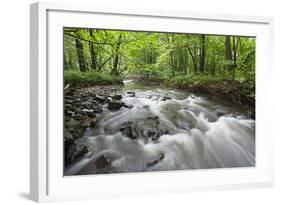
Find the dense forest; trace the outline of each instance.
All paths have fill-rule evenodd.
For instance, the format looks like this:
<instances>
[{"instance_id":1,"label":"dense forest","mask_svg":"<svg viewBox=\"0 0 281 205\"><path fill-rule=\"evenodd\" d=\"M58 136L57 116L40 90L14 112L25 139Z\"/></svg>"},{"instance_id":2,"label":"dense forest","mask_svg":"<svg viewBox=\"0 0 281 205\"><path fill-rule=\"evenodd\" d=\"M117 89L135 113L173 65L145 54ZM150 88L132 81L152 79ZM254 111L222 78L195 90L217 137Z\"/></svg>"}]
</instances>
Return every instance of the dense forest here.
<instances>
[{"instance_id":1,"label":"dense forest","mask_svg":"<svg viewBox=\"0 0 281 205\"><path fill-rule=\"evenodd\" d=\"M241 104L244 103L253 105L255 96L255 38L251 37L233 36L225 36L198 34L185 34L145 32L120 31L88 29L64 28L64 59L65 83L68 84L84 86L106 84L112 84L121 83L123 79L130 78L134 78L144 82L158 82L170 86L189 89L196 91L204 91L209 94L224 95L226 92L231 100Z\"/></svg>"}]
</instances>

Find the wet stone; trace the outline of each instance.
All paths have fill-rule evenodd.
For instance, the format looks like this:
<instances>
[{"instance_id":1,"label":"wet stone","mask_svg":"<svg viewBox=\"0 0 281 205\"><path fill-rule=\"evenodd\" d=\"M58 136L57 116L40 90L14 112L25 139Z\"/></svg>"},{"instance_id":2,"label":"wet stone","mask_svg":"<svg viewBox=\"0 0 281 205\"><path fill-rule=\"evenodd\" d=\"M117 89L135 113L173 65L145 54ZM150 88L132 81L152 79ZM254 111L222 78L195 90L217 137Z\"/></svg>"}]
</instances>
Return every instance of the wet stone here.
<instances>
[{"instance_id":1,"label":"wet stone","mask_svg":"<svg viewBox=\"0 0 281 205\"><path fill-rule=\"evenodd\" d=\"M71 116L71 117L75 116L75 112L68 110L67 110L65 114L67 115L65 116Z\"/></svg>"},{"instance_id":2,"label":"wet stone","mask_svg":"<svg viewBox=\"0 0 281 205\"><path fill-rule=\"evenodd\" d=\"M92 98L95 100L101 103L103 103L107 101L107 99L101 96L97 95L96 95Z\"/></svg>"},{"instance_id":3,"label":"wet stone","mask_svg":"<svg viewBox=\"0 0 281 205\"><path fill-rule=\"evenodd\" d=\"M73 145L67 146L65 147L66 163L65 161L66 165L67 165L72 163L83 156L85 154L88 152L88 148L84 145L83 145L71 144Z\"/></svg>"},{"instance_id":4,"label":"wet stone","mask_svg":"<svg viewBox=\"0 0 281 205\"><path fill-rule=\"evenodd\" d=\"M133 105L128 105L125 104L122 106L130 109L133 108Z\"/></svg>"},{"instance_id":5,"label":"wet stone","mask_svg":"<svg viewBox=\"0 0 281 205\"><path fill-rule=\"evenodd\" d=\"M226 113L222 110L216 110L216 112L215 112L217 117L220 117L225 115Z\"/></svg>"},{"instance_id":6,"label":"wet stone","mask_svg":"<svg viewBox=\"0 0 281 205\"><path fill-rule=\"evenodd\" d=\"M117 101L109 101L108 104L108 109L111 110L118 110L125 104L123 102Z\"/></svg>"},{"instance_id":7,"label":"wet stone","mask_svg":"<svg viewBox=\"0 0 281 205\"><path fill-rule=\"evenodd\" d=\"M101 113L103 111L102 108L98 107L93 107L94 112L97 113Z\"/></svg>"},{"instance_id":8,"label":"wet stone","mask_svg":"<svg viewBox=\"0 0 281 205\"><path fill-rule=\"evenodd\" d=\"M118 94L116 94L112 96L112 99L119 100L123 99L122 98L122 95Z\"/></svg>"},{"instance_id":9,"label":"wet stone","mask_svg":"<svg viewBox=\"0 0 281 205\"><path fill-rule=\"evenodd\" d=\"M147 164L147 167L150 167L155 165L164 159L165 156L164 153L161 153L157 159L149 161Z\"/></svg>"},{"instance_id":10,"label":"wet stone","mask_svg":"<svg viewBox=\"0 0 281 205\"><path fill-rule=\"evenodd\" d=\"M72 104L73 102L73 100L67 99L65 99L64 103L67 104Z\"/></svg>"},{"instance_id":11,"label":"wet stone","mask_svg":"<svg viewBox=\"0 0 281 205\"><path fill-rule=\"evenodd\" d=\"M68 109L72 107L72 105L70 104L65 104L65 108Z\"/></svg>"},{"instance_id":12,"label":"wet stone","mask_svg":"<svg viewBox=\"0 0 281 205\"><path fill-rule=\"evenodd\" d=\"M133 122L129 121L125 123L120 127L120 130L123 134L125 136L132 139L136 139L137 137L135 133L134 134Z\"/></svg>"},{"instance_id":13,"label":"wet stone","mask_svg":"<svg viewBox=\"0 0 281 205\"><path fill-rule=\"evenodd\" d=\"M96 169L104 169L110 166L111 164L111 159L103 155L104 156L99 157L95 162Z\"/></svg>"}]
</instances>

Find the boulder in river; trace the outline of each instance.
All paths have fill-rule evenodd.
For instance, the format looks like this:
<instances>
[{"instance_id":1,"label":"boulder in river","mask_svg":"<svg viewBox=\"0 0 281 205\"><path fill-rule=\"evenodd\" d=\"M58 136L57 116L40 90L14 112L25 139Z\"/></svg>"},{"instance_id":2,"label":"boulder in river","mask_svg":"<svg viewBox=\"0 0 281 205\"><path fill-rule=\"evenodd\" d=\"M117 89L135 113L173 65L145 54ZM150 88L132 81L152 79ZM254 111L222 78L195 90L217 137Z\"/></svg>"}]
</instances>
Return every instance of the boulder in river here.
<instances>
[{"instance_id":1,"label":"boulder in river","mask_svg":"<svg viewBox=\"0 0 281 205\"><path fill-rule=\"evenodd\" d=\"M137 137L136 133L134 131L133 122L129 121L125 123L120 127L120 130L123 134L125 136L132 139L136 139Z\"/></svg>"},{"instance_id":2,"label":"boulder in river","mask_svg":"<svg viewBox=\"0 0 281 205\"><path fill-rule=\"evenodd\" d=\"M123 102L119 101L109 101L108 104L108 109L111 110L118 110L125 104Z\"/></svg>"},{"instance_id":3,"label":"boulder in river","mask_svg":"<svg viewBox=\"0 0 281 205\"><path fill-rule=\"evenodd\" d=\"M127 91L128 97L135 97L136 93L132 91Z\"/></svg>"},{"instance_id":4,"label":"boulder in river","mask_svg":"<svg viewBox=\"0 0 281 205\"><path fill-rule=\"evenodd\" d=\"M95 165L96 169L104 169L110 166L111 164L111 159L103 155L102 156L98 158L95 162Z\"/></svg>"},{"instance_id":5,"label":"boulder in river","mask_svg":"<svg viewBox=\"0 0 281 205\"><path fill-rule=\"evenodd\" d=\"M154 127L155 128L149 128L147 131L147 136L153 140L156 140L160 137L161 133L159 129Z\"/></svg>"},{"instance_id":6,"label":"boulder in river","mask_svg":"<svg viewBox=\"0 0 281 205\"><path fill-rule=\"evenodd\" d=\"M121 100L122 99L122 95L118 94L114 94L116 95L112 95L111 98L115 100Z\"/></svg>"},{"instance_id":7,"label":"boulder in river","mask_svg":"<svg viewBox=\"0 0 281 205\"><path fill-rule=\"evenodd\" d=\"M220 117L225 115L226 114L225 111L221 110L216 110L215 112L217 117Z\"/></svg>"}]
</instances>

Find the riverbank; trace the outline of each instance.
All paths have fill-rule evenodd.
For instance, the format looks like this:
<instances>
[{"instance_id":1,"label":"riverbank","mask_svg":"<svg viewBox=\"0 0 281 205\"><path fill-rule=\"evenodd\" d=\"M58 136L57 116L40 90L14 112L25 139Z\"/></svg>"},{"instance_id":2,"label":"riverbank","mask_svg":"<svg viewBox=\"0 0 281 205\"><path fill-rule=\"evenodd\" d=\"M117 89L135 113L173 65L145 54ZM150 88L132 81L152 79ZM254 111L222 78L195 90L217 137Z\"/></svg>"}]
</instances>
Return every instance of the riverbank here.
<instances>
[{"instance_id":1,"label":"riverbank","mask_svg":"<svg viewBox=\"0 0 281 205\"><path fill-rule=\"evenodd\" d=\"M183 82L171 81L166 84L172 87L185 90L189 92L200 94L204 94L211 98L214 97L227 101L248 110L251 114L251 118L255 118L255 86L252 84L246 82L242 83L238 81L230 79L212 79L214 80L202 81L197 81L195 80Z\"/></svg>"},{"instance_id":2,"label":"riverbank","mask_svg":"<svg viewBox=\"0 0 281 205\"><path fill-rule=\"evenodd\" d=\"M83 155L88 152L87 146L83 145L79 145L75 142L83 136L87 129L96 127L99 116L106 112L119 110L121 107L125 107L129 109L133 107L132 105L127 105L121 101L122 97L121 86L116 85L114 86L104 86L82 87L75 86L69 87L65 90L64 97L64 143L65 163L65 167L74 162L78 159Z\"/></svg>"}]
</instances>

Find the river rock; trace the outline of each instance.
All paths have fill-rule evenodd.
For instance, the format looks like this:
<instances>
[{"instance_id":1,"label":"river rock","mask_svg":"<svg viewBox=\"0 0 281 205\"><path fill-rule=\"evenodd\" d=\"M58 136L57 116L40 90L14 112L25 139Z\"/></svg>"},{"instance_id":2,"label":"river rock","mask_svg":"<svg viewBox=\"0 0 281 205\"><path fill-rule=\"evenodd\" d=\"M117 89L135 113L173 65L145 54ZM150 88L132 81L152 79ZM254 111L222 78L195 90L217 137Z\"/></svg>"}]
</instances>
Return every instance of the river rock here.
<instances>
[{"instance_id":1,"label":"river rock","mask_svg":"<svg viewBox=\"0 0 281 205\"><path fill-rule=\"evenodd\" d=\"M127 91L128 97L135 97L136 93L132 91Z\"/></svg>"},{"instance_id":2,"label":"river rock","mask_svg":"<svg viewBox=\"0 0 281 205\"><path fill-rule=\"evenodd\" d=\"M73 118L73 119L78 121L84 118L84 116L80 113L76 114Z\"/></svg>"},{"instance_id":3,"label":"river rock","mask_svg":"<svg viewBox=\"0 0 281 205\"><path fill-rule=\"evenodd\" d=\"M76 127L79 126L80 122L79 124L79 121L76 120L71 118L70 120L66 121L65 121L64 125L68 128Z\"/></svg>"},{"instance_id":4,"label":"river rock","mask_svg":"<svg viewBox=\"0 0 281 205\"><path fill-rule=\"evenodd\" d=\"M217 117L220 117L225 115L226 114L225 111L221 110L216 110L215 112Z\"/></svg>"},{"instance_id":5,"label":"river rock","mask_svg":"<svg viewBox=\"0 0 281 205\"><path fill-rule=\"evenodd\" d=\"M133 108L133 105L128 105L125 104L122 106L130 109Z\"/></svg>"},{"instance_id":6,"label":"river rock","mask_svg":"<svg viewBox=\"0 0 281 205\"><path fill-rule=\"evenodd\" d=\"M87 101L83 102L80 104L85 107L89 107L91 104L91 102Z\"/></svg>"},{"instance_id":7,"label":"river rock","mask_svg":"<svg viewBox=\"0 0 281 205\"><path fill-rule=\"evenodd\" d=\"M70 104L65 104L65 109L68 109L72 107L72 105Z\"/></svg>"},{"instance_id":8,"label":"river rock","mask_svg":"<svg viewBox=\"0 0 281 205\"><path fill-rule=\"evenodd\" d=\"M122 99L122 95L118 94L116 94L110 97L113 99L116 100L121 100Z\"/></svg>"},{"instance_id":9,"label":"river rock","mask_svg":"<svg viewBox=\"0 0 281 205\"><path fill-rule=\"evenodd\" d=\"M96 127L97 121L95 118L87 118L81 125L81 126L86 128L91 127L92 128Z\"/></svg>"},{"instance_id":10,"label":"river rock","mask_svg":"<svg viewBox=\"0 0 281 205\"><path fill-rule=\"evenodd\" d=\"M98 158L95 162L95 165L96 169L104 169L110 166L111 164L111 159L103 155L102 156Z\"/></svg>"},{"instance_id":11,"label":"river rock","mask_svg":"<svg viewBox=\"0 0 281 205\"><path fill-rule=\"evenodd\" d=\"M103 103L107 101L107 99L106 98L99 95L95 95L94 94L93 99L101 103Z\"/></svg>"},{"instance_id":12,"label":"river rock","mask_svg":"<svg viewBox=\"0 0 281 205\"><path fill-rule=\"evenodd\" d=\"M93 119L96 115L94 110L92 109L83 109L82 112L86 115L90 117L93 117Z\"/></svg>"},{"instance_id":13,"label":"river rock","mask_svg":"<svg viewBox=\"0 0 281 205\"><path fill-rule=\"evenodd\" d=\"M109 101L108 104L108 109L111 110L118 110L125 104L123 102L117 101Z\"/></svg>"},{"instance_id":14,"label":"river rock","mask_svg":"<svg viewBox=\"0 0 281 205\"><path fill-rule=\"evenodd\" d=\"M157 116L151 116L146 118L149 120L158 120L160 118Z\"/></svg>"},{"instance_id":15,"label":"river rock","mask_svg":"<svg viewBox=\"0 0 281 205\"><path fill-rule=\"evenodd\" d=\"M161 101L171 100L172 98L168 96L165 96L161 98Z\"/></svg>"},{"instance_id":16,"label":"river rock","mask_svg":"<svg viewBox=\"0 0 281 205\"><path fill-rule=\"evenodd\" d=\"M160 137L161 133L159 129L155 128L149 128L147 131L147 136L153 140L156 140Z\"/></svg>"},{"instance_id":17,"label":"river rock","mask_svg":"<svg viewBox=\"0 0 281 205\"><path fill-rule=\"evenodd\" d=\"M150 167L155 165L164 159L165 156L162 152L157 159L149 161L147 164L147 167Z\"/></svg>"},{"instance_id":18,"label":"river rock","mask_svg":"<svg viewBox=\"0 0 281 205\"><path fill-rule=\"evenodd\" d=\"M75 112L68 110L65 111L66 116L72 117L75 116Z\"/></svg>"},{"instance_id":19,"label":"river rock","mask_svg":"<svg viewBox=\"0 0 281 205\"><path fill-rule=\"evenodd\" d=\"M103 112L102 108L98 106L94 106L96 107L93 107L93 109L95 113L99 113Z\"/></svg>"},{"instance_id":20,"label":"river rock","mask_svg":"<svg viewBox=\"0 0 281 205\"><path fill-rule=\"evenodd\" d=\"M73 142L74 140L74 138L72 134L66 129L64 131L64 141L67 142Z\"/></svg>"},{"instance_id":21,"label":"river rock","mask_svg":"<svg viewBox=\"0 0 281 205\"><path fill-rule=\"evenodd\" d=\"M133 123L134 122L129 121L127 122L122 125L121 124L120 130L123 134L125 136L132 139L136 139L137 137L136 133L134 132Z\"/></svg>"},{"instance_id":22,"label":"river rock","mask_svg":"<svg viewBox=\"0 0 281 205\"><path fill-rule=\"evenodd\" d=\"M68 146L65 143L65 160L66 160L65 162L66 166L72 163L83 156L85 154L88 152L88 148L84 145L80 145L80 144L78 145L74 143L75 144L72 144Z\"/></svg>"}]
</instances>

